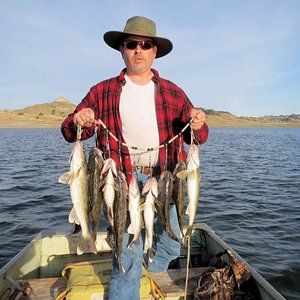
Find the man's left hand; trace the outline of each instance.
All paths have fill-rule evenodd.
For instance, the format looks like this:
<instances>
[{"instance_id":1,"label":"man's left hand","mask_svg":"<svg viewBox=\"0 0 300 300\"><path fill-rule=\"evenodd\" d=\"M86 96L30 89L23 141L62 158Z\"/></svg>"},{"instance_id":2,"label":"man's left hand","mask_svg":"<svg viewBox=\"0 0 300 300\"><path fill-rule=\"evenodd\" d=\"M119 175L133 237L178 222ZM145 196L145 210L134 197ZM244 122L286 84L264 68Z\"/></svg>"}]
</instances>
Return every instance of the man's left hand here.
<instances>
[{"instance_id":1,"label":"man's left hand","mask_svg":"<svg viewBox=\"0 0 300 300\"><path fill-rule=\"evenodd\" d=\"M197 130L200 129L205 122L206 120L206 115L201 109L197 109L195 108L190 110L190 117L194 119L193 120L190 125L193 130Z\"/></svg>"}]
</instances>

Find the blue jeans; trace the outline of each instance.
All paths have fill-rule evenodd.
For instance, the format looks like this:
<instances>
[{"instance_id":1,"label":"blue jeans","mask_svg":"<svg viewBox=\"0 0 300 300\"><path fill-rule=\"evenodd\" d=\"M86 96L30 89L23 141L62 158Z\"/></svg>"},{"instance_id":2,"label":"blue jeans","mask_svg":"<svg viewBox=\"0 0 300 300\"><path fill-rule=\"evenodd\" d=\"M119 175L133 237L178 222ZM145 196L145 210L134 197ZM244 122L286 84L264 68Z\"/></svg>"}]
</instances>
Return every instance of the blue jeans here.
<instances>
[{"instance_id":1,"label":"blue jeans","mask_svg":"<svg viewBox=\"0 0 300 300\"><path fill-rule=\"evenodd\" d=\"M125 270L125 273L119 273L117 258L114 252L113 256L113 269L109 285L109 293L108 291L109 300L135 300L140 299L140 278L142 275L142 263L144 258L143 251L143 246L145 238L144 228L139 239L139 243L132 245L131 249L127 249L127 246L132 236L125 232L124 236L122 256L122 264ZM171 261L180 255L180 243L175 241L167 236L157 217L154 226L154 232L153 247L155 251L154 259L152 262L148 262L148 258L146 256L145 260L148 264L147 270L151 272L157 272L166 271L170 262ZM180 237L180 230L177 217L176 206L171 204L170 213L170 225L176 236Z\"/></svg>"}]
</instances>

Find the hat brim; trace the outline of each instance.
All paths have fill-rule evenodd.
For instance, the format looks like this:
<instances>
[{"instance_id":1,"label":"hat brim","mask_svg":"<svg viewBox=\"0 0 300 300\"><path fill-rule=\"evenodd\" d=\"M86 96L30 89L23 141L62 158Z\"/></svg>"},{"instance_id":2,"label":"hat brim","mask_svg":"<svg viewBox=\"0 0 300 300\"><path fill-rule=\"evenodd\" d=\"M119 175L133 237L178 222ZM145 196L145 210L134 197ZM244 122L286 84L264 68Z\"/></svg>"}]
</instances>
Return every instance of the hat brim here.
<instances>
[{"instance_id":1,"label":"hat brim","mask_svg":"<svg viewBox=\"0 0 300 300\"><path fill-rule=\"evenodd\" d=\"M160 37L156 37L145 35L140 35L128 33L117 31L109 31L105 33L103 37L106 44L111 47L119 51L119 47L126 37L134 35L139 36L143 36L148 37L154 40L155 42L157 47L157 51L156 58L159 58L166 55L171 52L172 48L173 50L173 45L171 41L165 38Z\"/></svg>"}]
</instances>

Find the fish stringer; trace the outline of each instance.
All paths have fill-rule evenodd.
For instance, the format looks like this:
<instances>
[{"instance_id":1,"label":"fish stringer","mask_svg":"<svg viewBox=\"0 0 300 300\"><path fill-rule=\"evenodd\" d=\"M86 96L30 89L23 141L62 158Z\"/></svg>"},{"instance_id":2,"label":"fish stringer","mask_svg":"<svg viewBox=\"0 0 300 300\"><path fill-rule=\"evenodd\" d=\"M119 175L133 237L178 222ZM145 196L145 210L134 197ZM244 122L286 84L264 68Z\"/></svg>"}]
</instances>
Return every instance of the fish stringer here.
<instances>
[{"instance_id":1,"label":"fish stringer","mask_svg":"<svg viewBox=\"0 0 300 300\"><path fill-rule=\"evenodd\" d=\"M189 273L190 255L190 246L191 248L190 241L190 237L191 239L190 235L187 239L187 246L188 250L187 255L186 275L185 287L184 294L184 300L188 299L187 298L187 291L188 287ZM195 139L194 133L192 128L190 128L191 138L191 145L194 144L194 137Z\"/></svg>"},{"instance_id":2,"label":"fish stringer","mask_svg":"<svg viewBox=\"0 0 300 300\"><path fill-rule=\"evenodd\" d=\"M81 126L78 122L77 127L77 141L80 140L81 140L81 136L83 131Z\"/></svg>"}]
</instances>

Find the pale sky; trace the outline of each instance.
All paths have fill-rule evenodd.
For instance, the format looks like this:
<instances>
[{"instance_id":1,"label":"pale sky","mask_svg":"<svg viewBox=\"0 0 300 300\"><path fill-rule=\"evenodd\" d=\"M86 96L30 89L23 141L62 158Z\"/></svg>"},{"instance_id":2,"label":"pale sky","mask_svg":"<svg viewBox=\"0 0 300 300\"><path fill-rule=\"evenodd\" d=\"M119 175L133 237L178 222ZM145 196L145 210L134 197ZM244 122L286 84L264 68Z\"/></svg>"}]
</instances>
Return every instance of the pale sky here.
<instances>
[{"instance_id":1,"label":"pale sky","mask_svg":"<svg viewBox=\"0 0 300 300\"><path fill-rule=\"evenodd\" d=\"M183 89L195 106L218 110L227 111L239 116L256 116L290 114L300 114L300 0L294 0L180 0L144 0L110 1L92 0L0 0L0 109L17 109L40 103L51 102L60 97L64 97L75 104L79 103L93 85L103 80L119 74L124 64L119 52L107 46L103 40L103 33L112 30L122 31L128 18L137 15L148 17L157 23L157 35L168 38L173 42L174 50L168 55L155 61L153 67L159 71L160 76L171 80Z\"/></svg>"}]
</instances>

